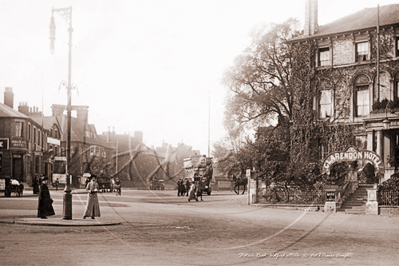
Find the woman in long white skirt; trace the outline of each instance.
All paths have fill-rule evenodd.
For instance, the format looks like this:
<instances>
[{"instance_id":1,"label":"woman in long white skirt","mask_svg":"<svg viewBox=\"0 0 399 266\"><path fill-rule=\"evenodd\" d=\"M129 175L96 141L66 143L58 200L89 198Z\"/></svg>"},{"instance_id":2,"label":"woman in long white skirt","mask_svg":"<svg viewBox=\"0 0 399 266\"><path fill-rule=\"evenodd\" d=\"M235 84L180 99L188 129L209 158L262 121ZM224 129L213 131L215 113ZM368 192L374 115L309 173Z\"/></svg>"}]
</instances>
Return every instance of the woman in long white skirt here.
<instances>
[{"instance_id":1,"label":"woman in long white skirt","mask_svg":"<svg viewBox=\"0 0 399 266\"><path fill-rule=\"evenodd\" d=\"M84 214L83 217L84 220L86 217L90 217L94 220L94 217L100 217L100 209L97 194L99 190L99 186L97 182L96 181L96 177L95 175L91 175L91 180L87 185L85 190L89 192Z\"/></svg>"}]
</instances>

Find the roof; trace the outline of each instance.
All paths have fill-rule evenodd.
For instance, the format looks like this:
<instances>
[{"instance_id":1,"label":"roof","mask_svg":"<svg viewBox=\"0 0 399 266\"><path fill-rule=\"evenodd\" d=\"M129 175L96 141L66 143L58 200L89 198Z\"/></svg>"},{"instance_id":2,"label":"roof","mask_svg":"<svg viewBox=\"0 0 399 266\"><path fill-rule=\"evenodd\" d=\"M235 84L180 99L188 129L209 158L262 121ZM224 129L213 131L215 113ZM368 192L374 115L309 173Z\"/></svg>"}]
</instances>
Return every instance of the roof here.
<instances>
[{"instance_id":1,"label":"roof","mask_svg":"<svg viewBox=\"0 0 399 266\"><path fill-rule=\"evenodd\" d=\"M358 30L362 30L370 28L377 28L377 7L372 8L366 8L362 10L329 23L325 25L319 27L317 32L313 35L306 36L302 35L292 39L291 41L296 40L306 39L320 36L333 35L339 33L349 32ZM391 25L399 23L399 4L392 4L392 5L379 6L379 25L384 26Z\"/></svg>"},{"instance_id":2,"label":"roof","mask_svg":"<svg viewBox=\"0 0 399 266\"><path fill-rule=\"evenodd\" d=\"M31 118L37 123L40 125L43 125L43 128L47 130L53 129L52 128L54 124L55 124L59 125L57 118L53 116L41 117L43 116L33 116L29 118ZM61 132L59 133L62 133L62 129L60 125L60 127Z\"/></svg>"},{"instance_id":3,"label":"roof","mask_svg":"<svg viewBox=\"0 0 399 266\"><path fill-rule=\"evenodd\" d=\"M22 113L4 104L0 103L0 117L5 117L22 118L29 118L29 117Z\"/></svg>"},{"instance_id":4,"label":"roof","mask_svg":"<svg viewBox=\"0 0 399 266\"><path fill-rule=\"evenodd\" d=\"M95 145L102 146L108 148L113 149L112 145L104 142L100 139L96 139L90 138L85 136L85 131L90 131L96 133L96 130L94 125L92 124L88 124L74 117L71 117L71 142L83 142L90 145ZM59 121L61 129L64 133L62 136L62 141L66 141L67 135L67 119L66 115L63 114L58 116L55 118Z\"/></svg>"}]
</instances>

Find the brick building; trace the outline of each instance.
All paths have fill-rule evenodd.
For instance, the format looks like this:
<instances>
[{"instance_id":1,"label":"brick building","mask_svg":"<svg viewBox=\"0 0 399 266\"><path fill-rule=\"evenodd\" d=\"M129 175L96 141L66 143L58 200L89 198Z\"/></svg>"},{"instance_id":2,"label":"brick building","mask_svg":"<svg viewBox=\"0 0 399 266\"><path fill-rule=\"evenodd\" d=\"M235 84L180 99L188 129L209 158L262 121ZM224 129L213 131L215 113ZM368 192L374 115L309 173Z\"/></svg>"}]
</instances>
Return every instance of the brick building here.
<instances>
[{"instance_id":1,"label":"brick building","mask_svg":"<svg viewBox=\"0 0 399 266\"><path fill-rule=\"evenodd\" d=\"M48 139L52 146L57 144L58 137L52 137L52 132L43 127L43 124L29 116L30 112L32 113L32 108L30 111L26 103L22 103L18 108L18 111L14 109L14 94L12 88L6 87L4 94L4 104L0 104L0 177L10 177L31 185L33 180L41 175L51 176L52 170Z\"/></svg>"},{"instance_id":2,"label":"brick building","mask_svg":"<svg viewBox=\"0 0 399 266\"><path fill-rule=\"evenodd\" d=\"M314 108L319 119L334 121L356 126L356 138L357 148L374 152L380 157L382 166L385 170L384 174L380 176L380 182L387 179L396 171L399 164L399 43L399 4L367 8L322 26L318 26L318 5L317 0L306 0L305 24L303 34L290 40L293 45L309 42L314 42L316 46L315 57L316 73L328 68L341 73L344 78L338 82L327 79L320 81L317 85L318 95L314 100ZM329 151L325 149L321 152L325 156Z\"/></svg>"}]
</instances>

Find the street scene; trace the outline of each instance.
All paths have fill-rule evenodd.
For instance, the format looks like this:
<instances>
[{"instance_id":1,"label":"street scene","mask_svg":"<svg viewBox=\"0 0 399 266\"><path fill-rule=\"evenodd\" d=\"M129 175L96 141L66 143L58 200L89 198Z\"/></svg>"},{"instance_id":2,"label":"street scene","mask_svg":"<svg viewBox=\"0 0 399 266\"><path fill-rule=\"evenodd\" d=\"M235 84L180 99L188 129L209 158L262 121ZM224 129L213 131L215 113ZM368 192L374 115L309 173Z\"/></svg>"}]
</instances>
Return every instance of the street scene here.
<instances>
[{"instance_id":1,"label":"street scene","mask_svg":"<svg viewBox=\"0 0 399 266\"><path fill-rule=\"evenodd\" d=\"M67 0L2 0L0 4L0 89L3 99L0 103L0 265L398 265L399 193L399 3L395 0L280 0L89 0L85 1Z\"/></svg>"},{"instance_id":2,"label":"street scene","mask_svg":"<svg viewBox=\"0 0 399 266\"><path fill-rule=\"evenodd\" d=\"M196 265L358 265L397 265L397 233L399 222L399 216L367 216L338 213L310 212L295 210L268 208L247 205L246 195L237 195L231 191L216 192L210 196L204 196L203 202L188 202L186 197L177 197L174 191L147 191L123 190L121 196L117 196L113 193L102 193L99 197L101 216L93 221L82 219L87 196L84 190L77 190L73 197L73 219L67 223L62 218L62 191L50 190L56 215L44 221L36 217L37 197L27 190L22 197L0 198L0 213L1 265Z\"/></svg>"}]
</instances>

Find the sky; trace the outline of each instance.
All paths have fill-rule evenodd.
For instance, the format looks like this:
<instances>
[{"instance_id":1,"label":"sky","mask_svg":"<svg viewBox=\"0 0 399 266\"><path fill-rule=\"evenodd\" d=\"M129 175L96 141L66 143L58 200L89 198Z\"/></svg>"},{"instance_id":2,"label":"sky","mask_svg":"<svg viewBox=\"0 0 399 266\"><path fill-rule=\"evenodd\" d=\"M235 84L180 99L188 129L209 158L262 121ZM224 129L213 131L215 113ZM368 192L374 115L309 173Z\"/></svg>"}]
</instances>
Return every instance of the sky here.
<instances>
[{"instance_id":1,"label":"sky","mask_svg":"<svg viewBox=\"0 0 399 266\"><path fill-rule=\"evenodd\" d=\"M5 87L13 87L15 110L21 102L25 102L31 107L36 107L47 116L51 116L51 104L67 104L67 89L59 84L68 79L68 23L58 12L53 13L56 26L55 53L50 54L49 27L52 9L72 7L72 83L75 88L72 92L72 105L89 105L88 123L95 125L98 135L111 129L120 134L142 131L144 143L149 146L160 147L164 141L176 147L180 143L185 143L204 154L208 154L208 132L211 145L226 136L223 119L227 89L222 83L223 73L233 65L234 60L251 42L250 31L263 24L280 23L291 17L297 18L303 25L305 0L99 0L0 0L0 92L4 92ZM392 0L318 0L320 26L365 8L396 3Z\"/></svg>"}]
</instances>

